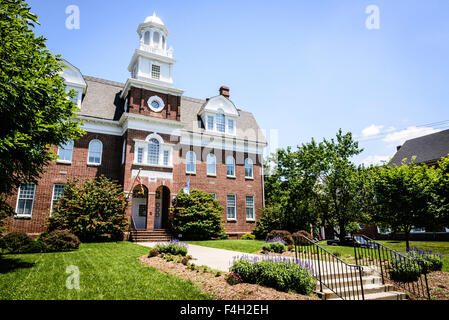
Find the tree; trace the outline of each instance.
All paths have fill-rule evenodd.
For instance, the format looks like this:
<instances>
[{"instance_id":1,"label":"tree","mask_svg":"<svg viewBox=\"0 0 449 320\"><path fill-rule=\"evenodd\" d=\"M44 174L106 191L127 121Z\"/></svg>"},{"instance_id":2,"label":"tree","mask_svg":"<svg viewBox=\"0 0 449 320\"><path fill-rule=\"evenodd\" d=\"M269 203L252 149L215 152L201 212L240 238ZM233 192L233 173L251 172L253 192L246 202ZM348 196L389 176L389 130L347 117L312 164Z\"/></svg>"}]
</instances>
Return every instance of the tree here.
<instances>
[{"instance_id":1,"label":"tree","mask_svg":"<svg viewBox=\"0 0 449 320\"><path fill-rule=\"evenodd\" d=\"M223 225L224 223L222 215L224 211L217 200L209 193L199 190L191 190L189 196L183 192L179 192L172 207L170 207L170 222L172 231L175 235L182 234L182 238L188 240L206 240L214 238L227 238Z\"/></svg>"},{"instance_id":2,"label":"tree","mask_svg":"<svg viewBox=\"0 0 449 320\"><path fill-rule=\"evenodd\" d=\"M435 211L430 204L433 198L432 191L432 186L436 178L434 170L424 165L411 164L407 165L404 160L402 166L386 166L377 168L373 170L372 181L374 196L374 221L383 227L391 228L393 232L397 232L401 231L405 233L406 244L407 250L409 247L409 237L411 229L424 227L425 228L433 227L435 223Z\"/></svg>"},{"instance_id":3,"label":"tree","mask_svg":"<svg viewBox=\"0 0 449 320\"><path fill-rule=\"evenodd\" d=\"M432 189L433 201L432 199L431 207L435 215L434 220L440 228L442 226L449 227L449 156L441 159L438 163L438 167L435 171L435 179L433 180Z\"/></svg>"},{"instance_id":4,"label":"tree","mask_svg":"<svg viewBox=\"0 0 449 320\"><path fill-rule=\"evenodd\" d=\"M45 46L46 39L41 36L37 37L32 30L37 22L38 17L30 12L30 7L22 0L0 0L0 38L2 43L0 47L0 161L0 194L2 194L0 206L5 205L5 195L9 194L23 182L36 182L50 161L55 160L56 156L50 149L50 145L59 145L71 139L79 138L84 132L79 128L79 123L73 120L77 108L75 104L68 99L63 79L59 75L62 70L60 57L52 55ZM69 97L74 97L74 91L70 91Z\"/></svg>"},{"instance_id":5,"label":"tree","mask_svg":"<svg viewBox=\"0 0 449 320\"><path fill-rule=\"evenodd\" d=\"M82 242L105 241L110 241L121 240L128 225L128 221L125 210L127 206L127 201L123 191L122 186L103 176L93 179L87 179L81 184L77 184L77 180L69 181L65 186L63 195L58 201L53 208L52 215L49 219L49 231L58 230L66 230L76 235Z\"/></svg>"},{"instance_id":6,"label":"tree","mask_svg":"<svg viewBox=\"0 0 449 320\"><path fill-rule=\"evenodd\" d=\"M362 183L365 172L365 168L354 165L351 161L352 156L359 154L362 150L358 148L358 143L353 140L351 133L343 134L340 129L336 136L336 140L324 140L318 143L313 140L298 147L296 151L292 151L290 147L278 151L275 156L270 158L268 164L270 175L265 180L266 201L267 206L262 217L258 222L256 228L257 233L267 232L273 229L282 229L291 231L316 229L321 225L338 225L340 230L340 237L345 237L347 229L355 221L364 219L365 202L355 201L355 199L365 200L366 189Z\"/></svg>"}]
</instances>

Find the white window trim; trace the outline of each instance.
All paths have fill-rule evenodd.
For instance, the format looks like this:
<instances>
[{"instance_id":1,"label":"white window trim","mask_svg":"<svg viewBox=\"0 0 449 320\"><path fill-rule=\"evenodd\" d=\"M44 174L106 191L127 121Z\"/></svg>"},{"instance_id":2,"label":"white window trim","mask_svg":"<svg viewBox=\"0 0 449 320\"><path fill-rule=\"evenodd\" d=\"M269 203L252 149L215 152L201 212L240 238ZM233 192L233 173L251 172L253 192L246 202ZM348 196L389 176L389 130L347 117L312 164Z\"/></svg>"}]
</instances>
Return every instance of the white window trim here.
<instances>
[{"instance_id":1,"label":"white window trim","mask_svg":"<svg viewBox=\"0 0 449 320\"><path fill-rule=\"evenodd\" d=\"M57 183L55 184L53 184L52 196L51 203L50 212L50 216L52 216L53 206L54 208L54 203L55 189L56 185L61 185L65 186L65 184Z\"/></svg>"},{"instance_id":2,"label":"white window trim","mask_svg":"<svg viewBox=\"0 0 449 320\"><path fill-rule=\"evenodd\" d=\"M71 164L73 159L74 143L73 139L72 141L71 139L72 144L71 155L71 160L64 160L59 158L55 161L58 163L67 164ZM58 148L58 153L57 151L58 157L61 155L59 155L61 147L59 145Z\"/></svg>"},{"instance_id":3,"label":"white window trim","mask_svg":"<svg viewBox=\"0 0 449 320\"><path fill-rule=\"evenodd\" d=\"M237 221L237 198L236 194L227 194L226 197L226 215L227 221ZM234 196L234 218L229 218L228 213L228 196Z\"/></svg>"},{"instance_id":4,"label":"white window trim","mask_svg":"<svg viewBox=\"0 0 449 320\"><path fill-rule=\"evenodd\" d=\"M206 161L206 166L207 176L211 176L216 177L217 175L216 161L216 157L213 153L209 153L207 156ZM209 156L212 156L214 159L214 171L213 173L209 172L209 164L208 159L209 161Z\"/></svg>"},{"instance_id":5,"label":"white window trim","mask_svg":"<svg viewBox=\"0 0 449 320\"><path fill-rule=\"evenodd\" d=\"M88 149L87 160L87 165L92 166L101 166L102 162L103 147L103 143L98 139L92 139L89 143ZM89 162L90 152L90 148L92 143L98 141L100 143L101 147L100 158L100 162L98 163L93 162Z\"/></svg>"},{"instance_id":6,"label":"white window trim","mask_svg":"<svg viewBox=\"0 0 449 320\"><path fill-rule=\"evenodd\" d=\"M125 139L123 143L122 156L122 166L125 162L126 152L126 141Z\"/></svg>"},{"instance_id":7,"label":"white window trim","mask_svg":"<svg viewBox=\"0 0 449 320\"><path fill-rule=\"evenodd\" d=\"M15 212L14 217L19 218L32 218L32 215L34 207L34 203L36 195L36 189L37 185L33 183L32 183L34 186L33 197L32 201L31 210L30 214L19 214L17 213L18 209L18 205L20 197L20 193L21 185L19 186L17 196ZM25 183L23 184L27 184L29 183Z\"/></svg>"},{"instance_id":8,"label":"white window trim","mask_svg":"<svg viewBox=\"0 0 449 320\"><path fill-rule=\"evenodd\" d=\"M154 167L167 168L173 168L173 145L167 144L163 141L162 137L155 133L151 133L153 134L148 135L145 140L140 140L134 139L134 150L133 164L138 165L142 165ZM159 153L158 164L152 164L148 163L148 155L149 141L153 138L159 141ZM143 147L143 156L142 163L138 163L138 149ZM164 165L163 158L164 151L168 151L168 165Z\"/></svg>"},{"instance_id":9,"label":"white window trim","mask_svg":"<svg viewBox=\"0 0 449 320\"><path fill-rule=\"evenodd\" d=\"M236 162L234 157L233 156L230 156L226 157L226 162L225 160L226 168L226 173L227 177L232 178L236 178ZM235 175L229 175L228 172L228 159L231 158L233 159L233 164L234 170L233 168L234 174Z\"/></svg>"},{"instance_id":10,"label":"white window trim","mask_svg":"<svg viewBox=\"0 0 449 320\"><path fill-rule=\"evenodd\" d=\"M195 152L191 151L188 151L186 154L185 161L186 159L186 174L196 174L196 156ZM189 165L188 159L188 155L191 153L193 153L193 159L194 167L194 171L188 171L188 163Z\"/></svg>"},{"instance_id":11,"label":"white window trim","mask_svg":"<svg viewBox=\"0 0 449 320\"><path fill-rule=\"evenodd\" d=\"M245 213L246 221L248 221L252 222L256 221L255 216L255 196L253 195L246 195L245 198ZM247 205L247 201L246 197L252 197L252 201L253 205L252 207L253 213L253 218L248 218L247 214L246 213Z\"/></svg>"},{"instance_id":12,"label":"white window trim","mask_svg":"<svg viewBox=\"0 0 449 320\"><path fill-rule=\"evenodd\" d=\"M245 160L244 167L245 175L245 179L254 179L254 164L251 158L246 158ZM251 162L251 170L252 176L247 176L246 173L246 162L247 160Z\"/></svg>"}]
</instances>

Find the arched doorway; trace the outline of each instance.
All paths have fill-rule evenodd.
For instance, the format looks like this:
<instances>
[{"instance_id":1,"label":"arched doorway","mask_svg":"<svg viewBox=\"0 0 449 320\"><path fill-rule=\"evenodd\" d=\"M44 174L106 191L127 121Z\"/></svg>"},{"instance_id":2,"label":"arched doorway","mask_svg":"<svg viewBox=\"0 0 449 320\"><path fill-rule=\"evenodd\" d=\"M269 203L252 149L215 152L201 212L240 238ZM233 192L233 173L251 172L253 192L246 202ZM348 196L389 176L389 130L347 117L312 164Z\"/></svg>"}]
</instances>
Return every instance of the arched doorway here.
<instances>
[{"instance_id":1,"label":"arched doorway","mask_svg":"<svg viewBox=\"0 0 449 320\"><path fill-rule=\"evenodd\" d=\"M138 230L145 230L147 222L147 216L148 190L145 186L141 185L137 185L133 190L132 207L132 227Z\"/></svg>"},{"instance_id":2,"label":"arched doorway","mask_svg":"<svg viewBox=\"0 0 449 320\"><path fill-rule=\"evenodd\" d=\"M168 211L170 203L170 191L168 187L164 186L159 186L156 191L155 198L155 211L154 209L155 214L154 219L154 229L166 229L168 226Z\"/></svg>"}]
</instances>

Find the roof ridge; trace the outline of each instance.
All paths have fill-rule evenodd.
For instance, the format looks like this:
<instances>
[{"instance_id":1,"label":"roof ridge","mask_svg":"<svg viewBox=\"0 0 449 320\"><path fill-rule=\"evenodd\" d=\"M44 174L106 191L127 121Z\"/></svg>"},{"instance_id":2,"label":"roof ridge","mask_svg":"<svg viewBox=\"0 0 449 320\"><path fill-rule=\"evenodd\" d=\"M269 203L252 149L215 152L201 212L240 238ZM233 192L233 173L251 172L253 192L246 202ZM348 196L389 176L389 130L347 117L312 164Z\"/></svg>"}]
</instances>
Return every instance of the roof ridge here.
<instances>
[{"instance_id":1,"label":"roof ridge","mask_svg":"<svg viewBox=\"0 0 449 320\"><path fill-rule=\"evenodd\" d=\"M101 83L109 85L111 85L119 87L122 87L126 84L110 80L100 78L91 76L83 75L83 78L87 80Z\"/></svg>"}]
</instances>

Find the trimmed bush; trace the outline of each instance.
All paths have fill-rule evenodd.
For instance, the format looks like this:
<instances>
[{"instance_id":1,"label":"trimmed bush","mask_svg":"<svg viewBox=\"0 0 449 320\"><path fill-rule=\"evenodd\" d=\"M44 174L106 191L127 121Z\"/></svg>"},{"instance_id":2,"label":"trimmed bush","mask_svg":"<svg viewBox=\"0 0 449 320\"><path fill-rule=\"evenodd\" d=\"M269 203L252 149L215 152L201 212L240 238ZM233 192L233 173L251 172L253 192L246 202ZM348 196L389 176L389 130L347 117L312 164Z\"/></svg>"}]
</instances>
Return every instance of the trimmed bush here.
<instances>
[{"instance_id":1,"label":"trimmed bush","mask_svg":"<svg viewBox=\"0 0 449 320\"><path fill-rule=\"evenodd\" d=\"M124 232L128 225L128 221L125 210L127 203L122 186L103 176L92 179L86 179L81 185L77 185L77 180L70 181L66 184L63 195L58 201L53 208L52 215L49 219L49 231L58 230L66 230L75 235L83 242L117 241L123 239Z\"/></svg>"},{"instance_id":2,"label":"trimmed bush","mask_svg":"<svg viewBox=\"0 0 449 320\"><path fill-rule=\"evenodd\" d=\"M292 237L295 241L296 239L297 244L300 245L310 245L311 243L305 240L303 237L305 237L312 241L313 241L313 237L309 232L302 230L300 230L296 232L292 235Z\"/></svg>"},{"instance_id":3,"label":"trimmed bush","mask_svg":"<svg viewBox=\"0 0 449 320\"><path fill-rule=\"evenodd\" d=\"M255 235L254 235L250 233L247 233L241 236L241 240L253 240L255 239Z\"/></svg>"},{"instance_id":4,"label":"trimmed bush","mask_svg":"<svg viewBox=\"0 0 449 320\"><path fill-rule=\"evenodd\" d=\"M407 256L411 258L420 262L423 268L423 272L440 271L442 270L443 263L442 259L442 255L437 253L433 253L432 250L422 250L417 247L413 247L405 253Z\"/></svg>"},{"instance_id":5,"label":"trimmed bush","mask_svg":"<svg viewBox=\"0 0 449 320\"><path fill-rule=\"evenodd\" d=\"M17 232L13 232L6 235L2 238L1 237L0 244L1 248L5 250L9 253L24 253L28 252L28 248L33 241L34 240L25 233Z\"/></svg>"},{"instance_id":6,"label":"trimmed bush","mask_svg":"<svg viewBox=\"0 0 449 320\"><path fill-rule=\"evenodd\" d=\"M286 248L285 243L282 238L276 238L268 240L263 244L262 249L264 251L273 252L277 253L281 253L285 252Z\"/></svg>"},{"instance_id":7,"label":"trimmed bush","mask_svg":"<svg viewBox=\"0 0 449 320\"><path fill-rule=\"evenodd\" d=\"M285 230L272 230L272 231L268 233L266 240L268 240L277 238L281 238L284 242L284 244L290 245L288 244L294 244L292 236L290 232Z\"/></svg>"},{"instance_id":8,"label":"trimmed bush","mask_svg":"<svg viewBox=\"0 0 449 320\"><path fill-rule=\"evenodd\" d=\"M46 252L61 252L75 250L79 248L80 242L76 235L72 234L65 230L56 230L49 233L44 233L40 235L39 240L44 244L46 248Z\"/></svg>"},{"instance_id":9,"label":"trimmed bush","mask_svg":"<svg viewBox=\"0 0 449 320\"><path fill-rule=\"evenodd\" d=\"M188 240L207 240L215 238L226 239L227 237L223 227L224 223L223 217L224 209L220 206L218 201L210 194L206 192L198 190L190 190L190 196L180 191L170 209L170 222L173 233L177 235L182 233L182 238Z\"/></svg>"},{"instance_id":10,"label":"trimmed bush","mask_svg":"<svg viewBox=\"0 0 449 320\"><path fill-rule=\"evenodd\" d=\"M167 243L159 243L155 246L153 250L157 250L160 254L164 254L177 255L186 256L187 254L187 245L184 243L177 240L173 240Z\"/></svg>"},{"instance_id":11,"label":"trimmed bush","mask_svg":"<svg viewBox=\"0 0 449 320\"><path fill-rule=\"evenodd\" d=\"M398 261L392 263L392 267L390 271L390 276L393 281L402 282L414 282L419 278L423 271L421 267L418 263L411 263L407 261Z\"/></svg>"},{"instance_id":12,"label":"trimmed bush","mask_svg":"<svg viewBox=\"0 0 449 320\"><path fill-rule=\"evenodd\" d=\"M234 261L233 265L230 269L231 273L238 274L243 282L249 283L253 283L273 288L278 290L287 292L291 290L297 293L307 295L311 294L316 287L316 281L309 271L309 265L298 262L297 263L290 259L282 258L272 258L257 257L253 258L244 258Z\"/></svg>"}]
</instances>

